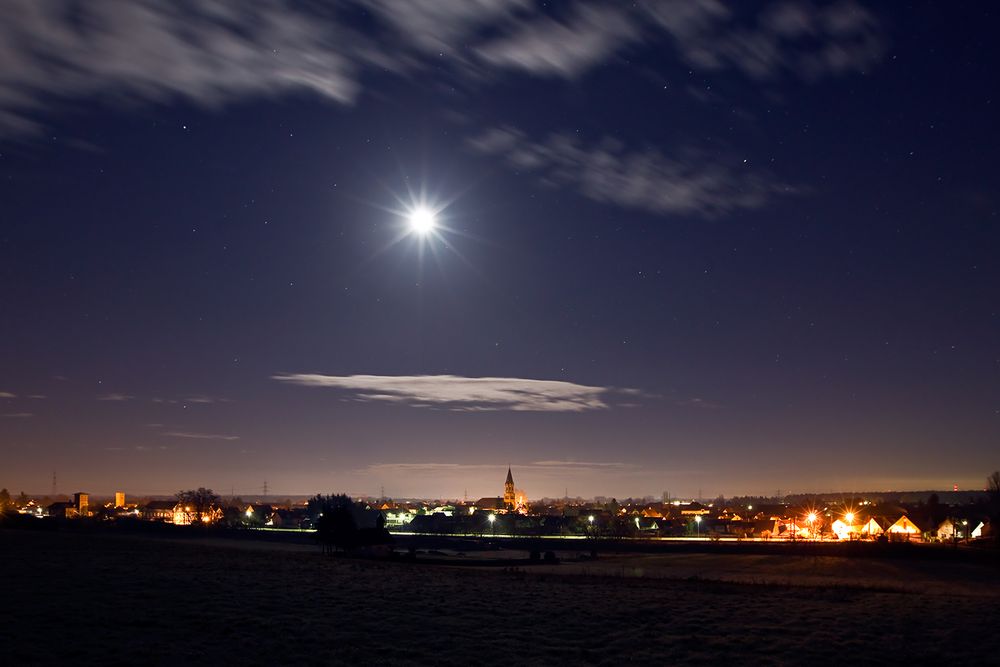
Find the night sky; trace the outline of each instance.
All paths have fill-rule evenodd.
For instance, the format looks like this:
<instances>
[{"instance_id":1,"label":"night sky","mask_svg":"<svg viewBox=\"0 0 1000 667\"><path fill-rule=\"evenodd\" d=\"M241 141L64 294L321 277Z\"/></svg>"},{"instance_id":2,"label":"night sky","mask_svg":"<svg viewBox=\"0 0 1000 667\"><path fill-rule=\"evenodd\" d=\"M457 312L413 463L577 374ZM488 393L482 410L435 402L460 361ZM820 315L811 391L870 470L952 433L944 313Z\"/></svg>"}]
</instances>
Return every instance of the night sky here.
<instances>
[{"instance_id":1,"label":"night sky","mask_svg":"<svg viewBox=\"0 0 1000 667\"><path fill-rule=\"evenodd\" d=\"M56 470L60 492L167 494L197 485L249 495L329 492L435 497L498 495L509 464L527 496L704 496L838 490L981 488L1000 451L1000 314L997 15L992 3L785 3L654 2L541 6L529 2L161 3L6 1L0 28L0 487L48 494ZM424 236L409 229L408 211L436 211L437 227Z\"/></svg>"}]
</instances>

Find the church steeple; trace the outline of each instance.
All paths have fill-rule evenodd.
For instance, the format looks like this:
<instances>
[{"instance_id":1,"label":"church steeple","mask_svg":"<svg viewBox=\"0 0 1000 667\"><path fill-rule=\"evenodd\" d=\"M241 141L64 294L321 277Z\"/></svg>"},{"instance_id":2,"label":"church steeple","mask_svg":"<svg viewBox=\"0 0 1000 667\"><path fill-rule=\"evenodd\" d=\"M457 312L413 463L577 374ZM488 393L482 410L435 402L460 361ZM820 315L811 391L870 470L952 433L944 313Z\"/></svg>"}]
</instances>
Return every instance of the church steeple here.
<instances>
[{"instance_id":1,"label":"church steeple","mask_svg":"<svg viewBox=\"0 0 1000 667\"><path fill-rule=\"evenodd\" d=\"M504 488L504 503L509 509L513 509L516 504L516 499L514 483L510 467L509 466Z\"/></svg>"}]
</instances>

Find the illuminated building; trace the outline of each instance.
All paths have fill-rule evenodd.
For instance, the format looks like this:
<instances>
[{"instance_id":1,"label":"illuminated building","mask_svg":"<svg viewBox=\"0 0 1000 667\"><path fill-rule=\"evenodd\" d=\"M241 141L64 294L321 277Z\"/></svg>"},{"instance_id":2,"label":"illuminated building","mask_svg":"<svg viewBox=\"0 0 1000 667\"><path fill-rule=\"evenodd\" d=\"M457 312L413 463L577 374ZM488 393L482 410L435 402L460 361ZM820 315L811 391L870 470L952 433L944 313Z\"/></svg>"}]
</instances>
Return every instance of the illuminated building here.
<instances>
[{"instance_id":1,"label":"illuminated building","mask_svg":"<svg viewBox=\"0 0 1000 667\"><path fill-rule=\"evenodd\" d=\"M148 502L143 509L143 518L150 521L163 521L172 523L174 519L174 509L178 504L176 500L156 500Z\"/></svg>"},{"instance_id":2,"label":"illuminated building","mask_svg":"<svg viewBox=\"0 0 1000 667\"><path fill-rule=\"evenodd\" d=\"M89 494L81 492L74 493L74 505L79 516L84 517L89 516Z\"/></svg>"},{"instance_id":3,"label":"illuminated building","mask_svg":"<svg viewBox=\"0 0 1000 667\"><path fill-rule=\"evenodd\" d=\"M125 502L125 493L121 491L117 491L115 494L114 508L124 508L126 503Z\"/></svg>"},{"instance_id":4,"label":"illuminated building","mask_svg":"<svg viewBox=\"0 0 1000 667\"><path fill-rule=\"evenodd\" d=\"M915 537L919 539L921 531L917 526L904 515L888 528L886 532L897 538L908 539L912 539Z\"/></svg>"},{"instance_id":5,"label":"illuminated building","mask_svg":"<svg viewBox=\"0 0 1000 667\"><path fill-rule=\"evenodd\" d=\"M503 499L504 505L511 509L513 509L516 505L516 499L514 483L510 467L509 466L504 488L504 494Z\"/></svg>"}]
</instances>

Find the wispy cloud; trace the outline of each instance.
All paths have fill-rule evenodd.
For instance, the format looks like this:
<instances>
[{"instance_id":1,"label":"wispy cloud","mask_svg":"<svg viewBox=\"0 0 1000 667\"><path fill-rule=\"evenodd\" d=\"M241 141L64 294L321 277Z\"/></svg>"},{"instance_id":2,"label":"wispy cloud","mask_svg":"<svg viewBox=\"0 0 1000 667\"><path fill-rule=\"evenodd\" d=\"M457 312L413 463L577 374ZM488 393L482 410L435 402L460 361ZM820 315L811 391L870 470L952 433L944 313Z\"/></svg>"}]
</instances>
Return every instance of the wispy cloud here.
<instances>
[{"instance_id":1,"label":"wispy cloud","mask_svg":"<svg viewBox=\"0 0 1000 667\"><path fill-rule=\"evenodd\" d=\"M501 472L507 470L508 464L492 463L411 462L396 462L372 464L365 467L364 471L374 473L395 473L442 474L457 472L496 471ZM583 472L605 470L623 470L634 468L634 465L621 462L589 462L566 460L544 460L526 463L519 463L512 466L519 474L535 472L553 473L559 470Z\"/></svg>"},{"instance_id":2,"label":"wispy cloud","mask_svg":"<svg viewBox=\"0 0 1000 667\"><path fill-rule=\"evenodd\" d=\"M188 403L201 404L230 403L232 399L221 397L202 395L195 395L182 399L182 402Z\"/></svg>"},{"instance_id":3,"label":"wispy cloud","mask_svg":"<svg viewBox=\"0 0 1000 667\"><path fill-rule=\"evenodd\" d=\"M207 440L214 440L231 441L240 440L239 436L232 435L216 434L193 432L173 431L159 434L166 437Z\"/></svg>"},{"instance_id":4,"label":"wispy cloud","mask_svg":"<svg viewBox=\"0 0 1000 667\"><path fill-rule=\"evenodd\" d=\"M450 375L396 376L363 375L337 376L314 374L279 374L271 377L281 382L304 386L336 389L356 400L385 402L458 411L501 411L580 412L610 408L609 399L619 390L609 387L588 386L564 381L490 377L466 377Z\"/></svg>"},{"instance_id":5,"label":"wispy cloud","mask_svg":"<svg viewBox=\"0 0 1000 667\"><path fill-rule=\"evenodd\" d=\"M560 19L544 14L530 15L510 24L502 34L475 45L474 50L479 59L492 65L519 69L536 75L574 77L591 67L629 49L650 45L673 50L688 66L707 71L733 70L761 83L788 76L809 81L865 69L881 59L885 51L885 39L876 16L855 1L847 0L824 5L803 0L767 3L755 10L735 12L732 5L715 0L662 0L628 7L621 3L581 5Z\"/></svg>"},{"instance_id":6,"label":"wispy cloud","mask_svg":"<svg viewBox=\"0 0 1000 667\"><path fill-rule=\"evenodd\" d=\"M531 466L546 468L620 468L629 467L628 464L617 462L595 462L568 460L544 460L532 462Z\"/></svg>"},{"instance_id":7,"label":"wispy cloud","mask_svg":"<svg viewBox=\"0 0 1000 667\"><path fill-rule=\"evenodd\" d=\"M586 3L561 12L549 12L530 0L358 0L342 3L286 3L279 0L190 2L91 0L87 2L6 0L0 36L0 136L41 131L39 111L94 96L117 104L162 103L179 99L213 109L248 98L305 93L346 105L358 98L366 73L432 71L457 83L487 85L507 69L547 77L575 77L631 49L654 48L673 53L691 68L708 71L730 70L761 82L787 76L809 80L863 70L881 58L886 48L880 25L873 14L852 0L824 4L781 0L738 12L716 0L666 0L630 6L623 3ZM363 24L343 18L364 9L369 20Z\"/></svg>"},{"instance_id":8,"label":"wispy cloud","mask_svg":"<svg viewBox=\"0 0 1000 667\"><path fill-rule=\"evenodd\" d=\"M34 416L34 413L24 412L17 412L15 413L8 413L0 415L4 418L10 418L14 419L23 418L30 418Z\"/></svg>"},{"instance_id":9,"label":"wispy cloud","mask_svg":"<svg viewBox=\"0 0 1000 667\"><path fill-rule=\"evenodd\" d=\"M641 35L641 25L630 15L613 6L602 7L582 5L567 20L558 20L545 16L540 16L531 21L524 21L510 34L486 43L475 50L480 59L492 65L521 69L535 74L574 77L624 46L639 39Z\"/></svg>"},{"instance_id":10,"label":"wispy cloud","mask_svg":"<svg viewBox=\"0 0 1000 667\"><path fill-rule=\"evenodd\" d=\"M694 67L712 71L732 69L759 81L773 80L785 75L809 81L866 69L881 59L885 51L885 39L877 19L870 11L852 0L842 0L828 5L805 1L780 1L767 4L747 20L739 17L724 4L715 0L688 1L680 0L673 2L652 2L642 5L653 24L669 35L675 48L684 60Z\"/></svg>"},{"instance_id":11,"label":"wispy cloud","mask_svg":"<svg viewBox=\"0 0 1000 667\"><path fill-rule=\"evenodd\" d=\"M199 404L204 405L222 403L230 403L234 401L229 398L199 394L181 398L170 398L154 397L150 399L152 403L173 405L184 404Z\"/></svg>"},{"instance_id":12,"label":"wispy cloud","mask_svg":"<svg viewBox=\"0 0 1000 667\"><path fill-rule=\"evenodd\" d=\"M17 396L16 394L9 392L0 392L0 398L16 398Z\"/></svg>"},{"instance_id":13,"label":"wispy cloud","mask_svg":"<svg viewBox=\"0 0 1000 667\"><path fill-rule=\"evenodd\" d=\"M134 396L120 393L109 393L97 397L97 400L102 401L118 402L122 402L132 400L135 398Z\"/></svg>"},{"instance_id":14,"label":"wispy cloud","mask_svg":"<svg viewBox=\"0 0 1000 667\"><path fill-rule=\"evenodd\" d=\"M616 140L607 139L589 146L566 134L553 134L540 141L532 140L519 130L509 127L496 127L470 139L467 144L476 152L498 156L517 169L537 174L544 185L573 187L589 199L659 213L694 214L711 218L739 209L758 208L775 194L793 192L791 187L781 183L767 171L736 158L724 160L688 148L670 157L656 150L632 150Z\"/></svg>"},{"instance_id":15,"label":"wispy cloud","mask_svg":"<svg viewBox=\"0 0 1000 667\"><path fill-rule=\"evenodd\" d=\"M499 464L472 464L450 463L426 462L421 463L406 462L402 463L383 463L373 464L366 466L365 470L376 472L383 471L424 472L463 471L499 469L503 466Z\"/></svg>"},{"instance_id":16,"label":"wispy cloud","mask_svg":"<svg viewBox=\"0 0 1000 667\"><path fill-rule=\"evenodd\" d=\"M357 93L350 53L357 40L347 39L332 10L298 11L282 2L181 2L161 3L149 0L123 3L105 0L81 3L12 0L4 6L4 21L0 23L0 60L5 64L0 79L0 128L16 131L38 130L32 112L49 100L99 95L122 100L164 101L180 97L212 108L248 96L268 96L294 91L307 91L342 102L350 101Z\"/></svg>"}]
</instances>

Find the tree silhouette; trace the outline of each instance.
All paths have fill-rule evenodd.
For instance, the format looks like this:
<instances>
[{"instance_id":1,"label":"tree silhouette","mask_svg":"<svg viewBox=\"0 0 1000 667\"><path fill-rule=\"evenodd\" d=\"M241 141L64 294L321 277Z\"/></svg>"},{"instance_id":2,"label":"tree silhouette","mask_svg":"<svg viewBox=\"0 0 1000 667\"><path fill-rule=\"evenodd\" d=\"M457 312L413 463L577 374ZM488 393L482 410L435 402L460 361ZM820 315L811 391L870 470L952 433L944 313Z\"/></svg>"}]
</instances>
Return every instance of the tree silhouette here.
<instances>
[{"instance_id":1,"label":"tree silhouette","mask_svg":"<svg viewBox=\"0 0 1000 667\"><path fill-rule=\"evenodd\" d=\"M987 488L989 507L989 517L993 534L996 541L1000 542L1000 471L995 471L987 477Z\"/></svg>"},{"instance_id":2,"label":"tree silhouette","mask_svg":"<svg viewBox=\"0 0 1000 667\"><path fill-rule=\"evenodd\" d=\"M333 494L326 496L318 495L308 501L307 506L314 519L317 539L323 547L324 552L331 553L337 549L346 550L357 545L358 529L354 516L354 503L349 497L343 494Z\"/></svg>"},{"instance_id":3,"label":"tree silhouette","mask_svg":"<svg viewBox=\"0 0 1000 667\"><path fill-rule=\"evenodd\" d=\"M213 506L219 503L220 497L211 490L203 487L199 487L198 489L194 490L181 491L176 494L178 501L191 509L189 513L194 515L193 523L201 524L204 517Z\"/></svg>"}]
</instances>

